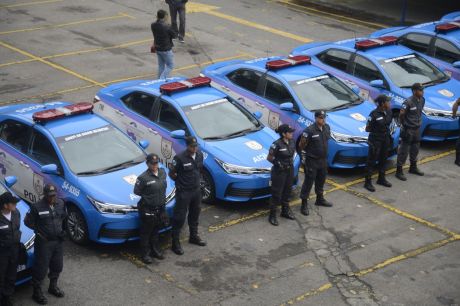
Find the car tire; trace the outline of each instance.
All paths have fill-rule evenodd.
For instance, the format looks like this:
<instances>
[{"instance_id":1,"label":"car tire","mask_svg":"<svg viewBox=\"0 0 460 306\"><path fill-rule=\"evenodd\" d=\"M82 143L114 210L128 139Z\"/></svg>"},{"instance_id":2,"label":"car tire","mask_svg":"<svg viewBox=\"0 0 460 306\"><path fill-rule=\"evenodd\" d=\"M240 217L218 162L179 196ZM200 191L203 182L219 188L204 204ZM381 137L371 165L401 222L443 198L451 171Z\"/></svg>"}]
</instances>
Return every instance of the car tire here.
<instances>
[{"instance_id":1,"label":"car tire","mask_svg":"<svg viewBox=\"0 0 460 306\"><path fill-rule=\"evenodd\" d=\"M212 177L207 170L204 170L202 176L201 185L202 197L202 201L206 203L211 204L215 201L215 185Z\"/></svg>"},{"instance_id":2,"label":"car tire","mask_svg":"<svg viewBox=\"0 0 460 306\"><path fill-rule=\"evenodd\" d=\"M71 204L72 205L68 205L68 217L66 221L66 230L69 238L74 242L81 245L87 244L89 239L88 229L85 218L79 209L75 205Z\"/></svg>"}]
</instances>

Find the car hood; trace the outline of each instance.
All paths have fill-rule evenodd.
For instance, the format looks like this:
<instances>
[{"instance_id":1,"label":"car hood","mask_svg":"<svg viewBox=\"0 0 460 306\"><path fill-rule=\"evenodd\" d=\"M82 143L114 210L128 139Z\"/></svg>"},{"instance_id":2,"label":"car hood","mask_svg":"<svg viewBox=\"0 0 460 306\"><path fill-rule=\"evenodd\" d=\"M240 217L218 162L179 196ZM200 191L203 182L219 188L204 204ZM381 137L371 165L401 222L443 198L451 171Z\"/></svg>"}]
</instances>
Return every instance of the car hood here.
<instances>
[{"instance_id":1,"label":"car hood","mask_svg":"<svg viewBox=\"0 0 460 306\"><path fill-rule=\"evenodd\" d=\"M78 177L79 185L86 191L89 196L98 201L106 203L132 206L132 205L136 206L139 199L133 192L135 182L138 176L146 170L146 165L142 162L140 164L116 171L100 175L90 176L82 176ZM175 187L174 182L167 176L167 190L166 194L169 195ZM165 168L162 164L160 168Z\"/></svg>"},{"instance_id":2,"label":"car hood","mask_svg":"<svg viewBox=\"0 0 460 306\"><path fill-rule=\"evenodd\" d=\"M365 137L369 136L365 129L367 118L372 110L375 109L375 104L369 101L365 101L358 105L345 109L335 111L331 112L327 112L327 117L326 122L330 125L331 131L353 136Z\"/></svg>"},{"instance_id":3,"label":"car hood","mask_svg":"<svg viewBox=\"0 0 460 306\"><path fill-rule=\"evenodd\" d=\"M449 81L431 86L427 86L424 91L425 102L425 106L430 108L447 111L451 111L453 103L456 99L460 98L460 82L451 78ZM412 95L412 91L409 89L403 89L402 93L404 98L408 98Z\"/></svg>"},{"instance_id":4,"label":"car hood","mask_svg":"<svg viewBox=\"0 0 460 306\"><path fill-rule=\"evenodd\" d=\"M278 138L277 134L265 126L264 128L258 131L247 134L243 136L217 141L204 141L204 147L205 151L222 161L231 164L241 166L263 168L268 168L272 166L266 159L269 148L274 141Z\"/></svg>"}]
</instances>

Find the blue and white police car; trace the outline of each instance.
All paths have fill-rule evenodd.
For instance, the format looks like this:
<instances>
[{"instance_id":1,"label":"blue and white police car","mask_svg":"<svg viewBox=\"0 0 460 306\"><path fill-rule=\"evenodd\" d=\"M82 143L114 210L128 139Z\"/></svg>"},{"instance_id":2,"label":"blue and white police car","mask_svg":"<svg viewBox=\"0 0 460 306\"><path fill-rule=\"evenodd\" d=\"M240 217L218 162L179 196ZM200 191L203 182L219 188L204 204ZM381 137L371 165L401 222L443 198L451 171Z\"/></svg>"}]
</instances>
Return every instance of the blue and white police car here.
<instances>
[{"instance_id":1,"label":"blue and white police car","mask_svg":"<svg viewBox=\"0 0 460 306\"><path fill-rule=\"evenodd\" d=\"M253 112L257 111L263 114L261 120L274 129L281 124L289 124L296 129L294 136L298 143L304 129L314 122L314 111L319 110L327 110L327 121L331 128L332 138L329 145L328 166L338 168L351 168L365 165L368 153L367 138L368 134L365 130L367 116L375 108L374 104L363 99L347 85L332 75L310 64L310 58L306 56L286 57L278 57L261 58L247 61L241 60L229 61L211 65L201 72L212 79L214 86L227 93ZM393 124L393 133L394 143L392 150L394 155L400 131Z\"/></svg>"},{"instance_id":2,"label":"blue and white police car","mask_svg":"<svg viewBox=\"0 0 460 306\"><path fill-rule=\"evenodd\" d=\"M333 43L328 42L307 44L293 50L291 54L311 56L312 64L360 88L361 97L374 99L380 94L386 94L392 98L392 108L395 115L399 112L405 99L412 95L411 87L414 82L422 83L425 88L424 94L426 101L423 113L421 132L422 141L441 141L458 138L459 128L457 120L452 117L452 106L456 99L460 97L460 82L451 78L422 56L403 46L397 45L397 38L392 36L385 36L377 38L368 38L350 39Z\"/></svg>"},{"instance_id":3,"label":"blue and white police car","mask_svg":"<svg viewBox=\"0 0 460 306\"><path fill-rule=\"evenodd\" d=\"M89 103L50 102L43 104L25 104L0 107L0 177L15 175L19 181L11 188L24 200L31 203L38 201L42 195L44 184L51 183L58 187L58 195L66 203L69 215L66 226L69 237L76 243L83 243L90 240L102 243L119 243L138 238L139 223L137 209L138 196L133 194L133 189L137 176L145 170L145 152L141 149L148 146L148 141L141 141L139 146L125 134L106 120L92 113L93 104ZM170 214L175 202L174 198L175 192L174 183L169 179L167 191L167 209Z\"/></svg>"},{"instance_id":4,"label":"blue and white police car","mask_svg":"<svg viewBox=\"0 0 460 306\"><path fill-rule=\"evenodd\" d=\"M29 209L28 205L22 200L17 203L16 209L19 210L21 216L20 225L20 229L22 233L21 238L21 242L24 246L26 250L27 254L27 259L26 264L18 265L17 269L16 286L26 282L31 279L31 273L34 257L34 246L35 234L31 229L24 225L24 219ZM4 179L5 183L0 183L0 194L9 191L15 196L14 192L10 188L17 182L17 178L14 176L6 176ZM0 172L4 173L5 168L0 166ZM0 228L1 231L5 229Z\"/></svg>"},{"instance_id":5,"label":"blue and white police car","mask_svg":"<svg viewBox=\"0 0 460 306\"><path fill-rule=\"evenodd\" d=\"M446 15L440 20L407 27L393 27L380 30L370 35L371 38L377 38L385 35L389 35L398 37L398 43L407 47L420 54L424 55L434 64L442 70L448 75L455 79L460 80L460 11Z\"/></svg>"},{"instance_id":6,"label":"blue and white police car","mask_svg":"<svg viewBox=\"0 0 460 306\"><path fill-rule=\"evenodd\" d=\"M252 114L224 93L210 86L211 80L204 77L187 79L183 77L174 77L166 80L138 81L131 81L115 84L100 90L94 100L96 112L116 124L134 139L147 139L153 144L148 151L158 154L165 164L171 163L174 156L185 148L185 136L190 135L196 137L204 156L204 171L202 181L203 201L211 202L216 198L229 201L246 201L270 196L269 182L271 165L266 159L270 145L278 137L272 130L264 126L257 118L260 114ZM296 174L300 163L297 156L296 161Z\"/></svg>"}]
</instances>

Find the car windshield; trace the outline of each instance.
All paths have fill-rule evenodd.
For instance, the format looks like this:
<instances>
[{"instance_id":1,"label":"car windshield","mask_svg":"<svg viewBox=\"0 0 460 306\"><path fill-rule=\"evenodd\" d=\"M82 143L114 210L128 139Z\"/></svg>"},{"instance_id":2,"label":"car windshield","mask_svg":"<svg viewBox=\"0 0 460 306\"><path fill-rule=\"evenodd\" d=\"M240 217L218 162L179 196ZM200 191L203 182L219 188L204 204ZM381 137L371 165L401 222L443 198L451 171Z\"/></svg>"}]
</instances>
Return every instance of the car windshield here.
<instances>
[{"instance_id":1,"label":"car windshield","mask_svg":"<svg viewBox=\"0 0 460 306\"><path fill-rule=\"evenodd\" d=\"M64 158L73 173L80 175L94 175L122 169L134 164L144 161L145 156L142 150L127 136L112 126L108 125L99 128L57 138L57 142Z\"/></svg>"},{"instance_id":2,"label":"car windshield","mask_svg":"<svg viewBox=\"0 0 460 306\"><path fill-rule=\"evenodd\" d=\"M291 82L291 86L305 108L310 111L314 111L319 109L326 110L335 109L362 102L362 99L346 85L338 79L329 75L322 75L317 77Z\"/></svg>"},{"instance_id":3,"label":"car windshield","mask_svg":"<svg viewBox=\"0 0 460 306\"><path fill-rule=\"evenodd\" d=\"M384 70L395 85L402 88L410 88L415 83L421 83L428 86L447 81L449 77L425 59L415 54L408 55L381 61L381 64Z\"/></svg>"},{"instance_id":4,"label":"car windshield","mask_svg":"<svg viewBox=\"0 0 460 306\"><path fill-rule=\"evenodd\" d=\"M226 98L191 106L190 106L183 109L194 130L198 137L202 138L204 140L215 140L236 137L260 129L261 125L249 112L245 110L235 102Z\"/></svg>"}]
</instances>

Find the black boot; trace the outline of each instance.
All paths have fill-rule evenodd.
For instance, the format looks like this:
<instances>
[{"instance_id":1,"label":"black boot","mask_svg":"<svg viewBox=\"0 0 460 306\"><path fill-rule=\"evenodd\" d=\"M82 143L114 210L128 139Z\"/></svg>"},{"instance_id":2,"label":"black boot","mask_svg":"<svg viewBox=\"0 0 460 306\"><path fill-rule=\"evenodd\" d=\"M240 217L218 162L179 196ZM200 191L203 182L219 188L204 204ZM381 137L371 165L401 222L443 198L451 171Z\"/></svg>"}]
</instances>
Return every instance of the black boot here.
<instances>
[{"instance_id":1,"label":"black boot","mask_svg":"<svg viewBox=\"0 0 460 306\"><path fill-rule=\"evenodd\" d=\"M411 163L409 170L409 173L414 174L420 176L424 176L424 173L418 168L416 163Z\"/></svg>"},{"instance_id":2,"label":"black boot","mask_svg":"<svg viewBox=\"0 0 460 306\"><path fill-rule=\"evenodd\" d=\"M309 215L308 200L306 199L302 199L301 210L300 210L303 215L307 216Z\"/></svg>"},{"instance_id":3,"label":"black boot","mask_svg":"<svg viewBox=\"0 0 460 306\"><path fill-rule=\"evenodd\" d=\"M289 206L289 204L285 205L283 205L282 208L280 216L287 219L294 220L295 220L295 217L292 211Z\"/></svg>"},{"instance_id":4,"label":"black boot","mask_svg":"<svg viewBox=\"0 0 460 306\"><path fill-rule=\"evenodd\" d=\"M196 229L190 229L189 243L194 244L200 246L206 246L206 242L202 239L201 238L198 234L198 230Z\"/></svg>"},{"instance_id":5,"label":"black boot","mask_svg":"<svg viewBox=\"0 0 460 306\"><path fill-rule=\"evenodd\" d=\"M456 159L454 163L458 166L460 166L460 155L457 155Z\"/></svg>"},{"instance_id":6,"label":"black boot","mask_svg":"<svg viewBox=\"0 0 460 306\"><path fill-rule=\"evenodd\" d=\"M173 234L172 239L172 244L171 248L174 253L178 255L183 255L184 253L183 249L182 249L179 237L179 234Z\"/></svg>"},{"instance_id":7,"label":"black boot","mask_svg":"<svg viewBox=\"0 0 460 306\"><path fill-rule=\"evenodd\" d=\"M51 282L50 283L49 287L48 292L49 293L59 298L60 298L64 297L64 293L57 285L57 279L53 279L49 281Z\"/></svg>"},{"instance_id":8,"label":"black boot","mask_svg":"<svg viewBox=\"0 0 460 306\"><path fill-rule=\"evenodd\" d=\"M2 296L2 298L0 302L0 305L5 306L13 306L13 301L11 297L12 296Z\"/></svg>"},{"instance_id":9,"label":"black boot","mask_svg":"<svg viewBox=\"0 0 460 306\"><path fill-rule=\"evenodd\" d=\"M279 224L277 218L277 211L276 207L271 207L270 210L269 219L268 219L270 224L275 225L273 226L278 226Z\"/></svg>"},{"instance_id":10,"label":"black boot","mask_svg":"<svg viewBox=\"0 0 460 306\"><path fill-rule=\"evenodd\" d=\"M329 202L325 199L323 195L317 195L316 202L315 200L315 205L320 206L328 207L332 207L333 205L333 204Z\"/></svg>"},{"instance_id":11,"label":"black boot","mask_svg":"<svg viewBox=\"0 0 460 306\"><path fill-rule=\"evenodd\" d=\"M149 265L147 264L152 264L153 261L150 255L148 254L144 254L142 257L142 261L143 263Z\"/></svg>"},{"instance_id":12,"label":"black boot","mask_svg":"<svg viewBox=\"0 0 460 306\"><path fill-rule=\"evenodd\" d=\"M162 249L159 244L159 237L157 233L153 238L152 241L152 245L150 254L155 258L162 260L164 259L164 254Z\"/></svg>"},{"instance_id":13,"label":"black boot","mask_svg":"<svg viewBox=\"0 0 460 306\"><path fill-rule=\"evenodd\" d=\"M379 172L379 174L378 179L376 183L385 187L392 187L392 184L386 180L385 176L385 172Z\"/></svg>"},{"instance_id":14,"label":"black boot","mask_svg":"<svg viewBox=\"0 0 460 306\"><path fill-rule=\"evenodd\" d=\"M41 305L44 305L48 303L47 299L43 294L41 287L37 286L36 285L33 289L33 293L32 298L35 302Z\"/></svg>"},{"instance_id":15,"label":"black boot","mask_svg":"<svg viewBox=\"0 0 460 306\"><path fill-rule=\"evenodd\" d=\"M375 188L372 183L372 181L371 177L367 177L365 178L365 182L364 186L368 191L375 192L376 189Z\"/></svg>"},{"instance_id":16,"label":"black boot","mask_svg":"<svg viewBox=\"0 0 460 306\"><path fill-rule=\"evenodd\" d=\"M404 174L403 171L402 166L397 166L397 170L395 175L398 179L402 181L406 181L407 179Z\"/></svg>"}]
</instances>

